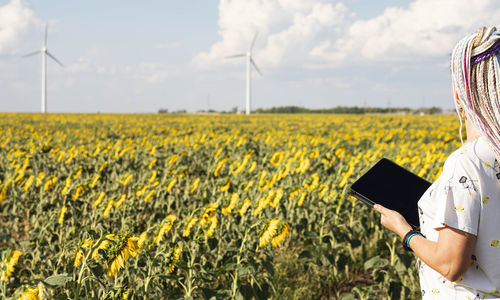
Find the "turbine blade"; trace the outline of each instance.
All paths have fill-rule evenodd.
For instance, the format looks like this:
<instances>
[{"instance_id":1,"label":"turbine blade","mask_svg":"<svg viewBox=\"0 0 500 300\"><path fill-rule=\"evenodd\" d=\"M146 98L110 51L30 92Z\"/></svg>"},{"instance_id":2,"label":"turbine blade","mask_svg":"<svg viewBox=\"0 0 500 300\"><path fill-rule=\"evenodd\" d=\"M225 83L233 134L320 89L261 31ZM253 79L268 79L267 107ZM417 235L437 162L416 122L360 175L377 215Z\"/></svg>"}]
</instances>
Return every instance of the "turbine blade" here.
<instances>
[{"instance_id":1,"label":"turbine blade","mask_svg":"<svg viewBox=\"0 0 500 300\"><path fill-rule=\"evenodd\" d=\"M250 48L250 52L253 48L258 34L258 33L257 31L256 31L253 38Z\"/></svg>"},{"instance_id":2,"label":"turbine blade","mask_svg":"<svg viewBox=\"0 0 500 300\"><path fill-rule=\"evenodd\" d=\"M37 54L41 52L42 51L38 50L37 51L21 56L24 58L32 56Z\"/></svg>"},{"instance_id":3,"label":"turbine blade","mask_svg":"<svg viewBox=\"0 0 500 300\"><path fill-rule=\"evenodd\" d=\"M244 57L247 55L245 54L237 54L235 55L227 56L224 58L231 58Z\"/></svg>"},{"instance_id":4,"label":"turbine blade","mask_svg":"<svg viewBox=\"0 0 500 300\"><path fill-rule=\"evenodd\" d=\"M262 74L260 70L253 59L254 58L250 58L250 60L252 64L259 74L262 76Z\"/></svg>"},{"instance_id":5,"label":"turbine blade","mask_svg":"<svg viewBox=\"0 0 500 300\"><path fill-rule=\"evenodd\" d=\"M48 23L46 23L45 26L45 34L44 45L46 48L48 36Z\"/></svg>"},{"instance_id":6,"label":"turbine blade","mask_svg":"<svg viewBox=\"0 0 500 300\"><path fill-rule=\"evenodd\" d=\"M50 57L56 62L63 67L65 66L49 52L47 51L46 50L46 54Z\"/></svg>"}]
</instances>

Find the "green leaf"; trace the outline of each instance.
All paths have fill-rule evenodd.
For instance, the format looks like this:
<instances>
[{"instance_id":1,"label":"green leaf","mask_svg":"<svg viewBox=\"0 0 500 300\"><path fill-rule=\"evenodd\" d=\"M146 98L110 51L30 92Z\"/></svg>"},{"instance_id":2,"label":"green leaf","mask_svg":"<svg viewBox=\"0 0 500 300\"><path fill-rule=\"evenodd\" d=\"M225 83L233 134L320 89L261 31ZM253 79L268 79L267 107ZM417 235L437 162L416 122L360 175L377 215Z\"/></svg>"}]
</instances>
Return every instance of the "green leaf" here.
<instances>
[{"instance_id":1,"label":"green leaf","mask_svg":"<svg viewBox=\"0 0 500 300\"><path fill-rule=\"evenodd\" d=\"M350 293L348 294L343 295L338 299L343 300L354 300L356 299L354 295Z\"/></svg>"},{"instance_id":2,"label":"green leaf","mask_svg":"<svg viewBox=\"0 0 500 300\"><path fill-rule=\"evenodd\" d=\"M301 252L299 256L299 259L311 259L312 257L311 252L307 250L306 250L302 252Z\"/></svg>"},{"instance_id":3,"label":"green leaf","mask_svg":"<svg viewBox=\"0 0 500 300\"><path fill-rule=\"evenodd\" d=\"M70 282L72 278L66 273L62 274L59 274L50 276L46 278L43 282L45 284L49 286L50 287L57 287L65 285L69 280Z\"/></svg>"},{"instance_id":4,"label":"green leaf","mask_svg":"<svg viewBox=\"0 0 500 300\"><path fill-rule=\"evenodd\" d=\"M389 263L387 259L381 258L378 256L374 256L376 257L373 257L364 263L364 269L367 270L371 268L378 268L386 266Z\"/></svg>"}]
</instances>

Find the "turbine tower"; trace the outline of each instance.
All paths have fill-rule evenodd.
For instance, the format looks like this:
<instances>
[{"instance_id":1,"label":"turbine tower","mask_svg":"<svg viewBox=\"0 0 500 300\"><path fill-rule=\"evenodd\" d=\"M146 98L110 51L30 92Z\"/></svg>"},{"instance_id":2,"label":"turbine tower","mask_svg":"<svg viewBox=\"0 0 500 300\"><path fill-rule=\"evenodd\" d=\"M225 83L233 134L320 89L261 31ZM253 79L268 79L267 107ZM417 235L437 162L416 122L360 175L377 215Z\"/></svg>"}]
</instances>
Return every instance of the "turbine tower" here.
<instances>
[{"instance_id":1,"label":"turbine tower","mask_svg":"<svg viewBox=\"0 0 500 300\"><path fill-rule=\"evenodd\" d=\"M41 95L41 114L46 112L47 103L46 80L47 75L46 68L46 56L48 56L64 68L64 65L48 51L47 47L48 25L46 23L45 30L45 37L41 49L23 56L23 57L27 57L35 55L41 52L42 56L42 62Z\"/></svg>"},{"instance_id":2,"label":"turbine tower","mask_svg":"<svg viewBox=\"0 0 500 300\"><path fill-rule=\"evenodd\" d=\"M262 75L252 56L252 50L254 46L257 37L257 33L256 32L252 41L246 54L238 54L225 57L227 58L231 58L246 57L246 111L246 115L250 114L251 106L251 68L252 64L253 66L260 75Z\"/></svg>"}]
</instances>

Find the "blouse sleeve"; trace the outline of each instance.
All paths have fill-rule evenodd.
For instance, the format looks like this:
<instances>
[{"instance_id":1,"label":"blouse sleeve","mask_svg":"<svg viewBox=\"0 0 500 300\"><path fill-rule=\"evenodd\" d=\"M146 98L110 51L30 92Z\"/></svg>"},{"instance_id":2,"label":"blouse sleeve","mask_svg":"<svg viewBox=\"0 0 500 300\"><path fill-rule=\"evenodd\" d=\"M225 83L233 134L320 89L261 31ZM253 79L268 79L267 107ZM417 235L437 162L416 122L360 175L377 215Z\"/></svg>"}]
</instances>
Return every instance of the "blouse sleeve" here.
<instances>
[{"instance_id":1,"label":"blouse sleeve","mask_svg":"<svg viewBox=\"0 0 500 300\"><path fill-rule=\"evenodd\" d=\"M437 229L445 226L444 225L464 231L477 236L481 207L481 197L479 189L479 179L474 174L474 165L463 155L458 155L455 160L450 163L448 167L452 168L452 172L447 172L449 178L443 178L438 185L431 196L433 203L435 203L436 210L434 215Z\"/></svg>"}]
</instances>

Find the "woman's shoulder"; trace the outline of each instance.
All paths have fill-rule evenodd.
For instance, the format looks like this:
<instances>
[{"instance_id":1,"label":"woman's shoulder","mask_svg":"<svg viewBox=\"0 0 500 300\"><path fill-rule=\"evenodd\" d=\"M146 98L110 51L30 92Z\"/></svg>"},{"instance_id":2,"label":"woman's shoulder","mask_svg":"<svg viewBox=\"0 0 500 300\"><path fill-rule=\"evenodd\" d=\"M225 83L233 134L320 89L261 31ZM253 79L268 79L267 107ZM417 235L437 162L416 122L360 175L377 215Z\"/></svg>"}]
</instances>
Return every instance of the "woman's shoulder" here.
<instances>
[{"instance_id":1,"label":"woman's shoulder","mask_svg":"<svg viewBox=\"0 0 500 300\"><path fill-rule=\"evenodd\" d=\"M447 159L445 163L443 172L446 170L448 174L452 175L457 173L473 175L480 175L486 172L490 174L489 169L499 168L494 152L488 144L485 138L479 137L478 139L468 142L452 153Z\"/></svg>"}]
</instances>

